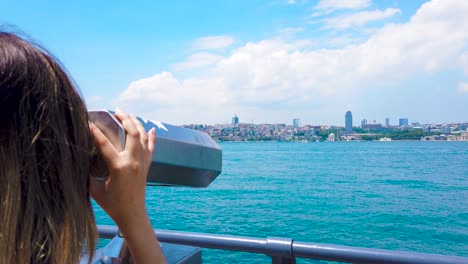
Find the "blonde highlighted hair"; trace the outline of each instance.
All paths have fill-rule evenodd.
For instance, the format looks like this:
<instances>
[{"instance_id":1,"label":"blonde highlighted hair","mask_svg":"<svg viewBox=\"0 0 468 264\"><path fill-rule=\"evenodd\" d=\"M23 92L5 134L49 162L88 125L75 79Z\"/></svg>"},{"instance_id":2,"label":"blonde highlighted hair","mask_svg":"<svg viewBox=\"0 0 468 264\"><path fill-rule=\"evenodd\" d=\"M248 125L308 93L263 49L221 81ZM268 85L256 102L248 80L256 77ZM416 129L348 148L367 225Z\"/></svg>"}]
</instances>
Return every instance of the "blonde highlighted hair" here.
<instances>
[{"instance_id":1,"label":"blonde highlighted hair","mask_svg":"<svg viewBox=\"0 0 468 264\"><path fill-rule=\"evenodd\" d=\"M90 134L86 107L74 84L57 61L43 49L30 43L11 33L0 32L0 263L77 263L84 253L94 254L97 233L89 193L89 184L90 166L93 156L94 143Z\"/></svg>"}]
</instances>

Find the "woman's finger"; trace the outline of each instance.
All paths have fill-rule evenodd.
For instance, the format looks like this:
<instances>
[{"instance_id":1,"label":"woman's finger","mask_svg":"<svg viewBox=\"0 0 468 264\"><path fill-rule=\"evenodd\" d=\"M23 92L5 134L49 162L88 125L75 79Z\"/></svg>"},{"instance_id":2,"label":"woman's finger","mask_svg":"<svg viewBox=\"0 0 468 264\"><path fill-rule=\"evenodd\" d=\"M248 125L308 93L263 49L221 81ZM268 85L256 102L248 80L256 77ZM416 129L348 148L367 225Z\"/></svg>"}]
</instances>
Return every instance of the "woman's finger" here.
<instances>
[{"instance_id":1,"label":"woman's finger","mask_svg":"<svg viewBox=\"0 0 468 264\"><path fill-rule=\"evenodd\" d=\"M126 151L127 149L130 153L135 154L137 153L139 148L140 142L140 133L131 117L127 114L121 111L115 111L115 116L119 119L127 134L125 148Z\"/></svg>"},{"instance_id":2,"label":"woman's finger","mask_svg":"<svg viewBox=\"0 0 468 264\"><path fill-rule=\"evenodd\" d=\"M100 152L103 156L104 160L108 163L112 160L116 158L118 154L118 152L113 145L97 126L90 122L90 128L91 134Z\"/></svg>"},{"instance_id":3,"label":"woman's finger","mask_svg":"<svg viewBox=\"0 0 468 264\"><path fill-rule=\"evenodd\" d=\"M155 128L153 127L148 133L148 149L151 153L151 155L153 155L155 150L156 132Z\"/></svg>"},{"instance_id":4,"label":"woman's finger","mask_svg":"<svg viewBox=\"0 0 468 264\"><path fill-rule=\"evenodd\" d=\"M147 133L145 129L141 123L134 115L130 115L136 127L140 134L140 140L141 144L146 151L148 144L148 137Z\"/></svg>"}]
</instances>

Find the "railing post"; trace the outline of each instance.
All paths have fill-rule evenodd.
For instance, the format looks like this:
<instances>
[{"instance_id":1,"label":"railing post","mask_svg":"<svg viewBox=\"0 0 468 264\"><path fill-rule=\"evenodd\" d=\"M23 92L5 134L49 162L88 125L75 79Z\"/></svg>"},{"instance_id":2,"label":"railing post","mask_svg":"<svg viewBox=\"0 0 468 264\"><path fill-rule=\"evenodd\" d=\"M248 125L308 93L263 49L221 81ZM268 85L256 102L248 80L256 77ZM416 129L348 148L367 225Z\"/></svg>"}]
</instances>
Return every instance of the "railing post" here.
<instances>
[{"instance_id":1,"label":"railing post","mask_svg":"<svg viewBox=\"0 0 468 264\"><path fill-rule=\"evenodd\" d=\"M272 256L272 264L294 264L296 263L296 259L294 257L290 258L288 258L277 256Z\"/></svg>"},{"instance_id":2,"label":"railing post","mask_svg":"<svg viewBox=\"0 0 468 264\"><path fill-rule=\"evenodd\" d=\"M293 239L289 238L267 237L267 241L266 248L267 253L272 259L272 264L295 264L296 260L293 254L292 249Z\"/></svg>"}]
</instances>

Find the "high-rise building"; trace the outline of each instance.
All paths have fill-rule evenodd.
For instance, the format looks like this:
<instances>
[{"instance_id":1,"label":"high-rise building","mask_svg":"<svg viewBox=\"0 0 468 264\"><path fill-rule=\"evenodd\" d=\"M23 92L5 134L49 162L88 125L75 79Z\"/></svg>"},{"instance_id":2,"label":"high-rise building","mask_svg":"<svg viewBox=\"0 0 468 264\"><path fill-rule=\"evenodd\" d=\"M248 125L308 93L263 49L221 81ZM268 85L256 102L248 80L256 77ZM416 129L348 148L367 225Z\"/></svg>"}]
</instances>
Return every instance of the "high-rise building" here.
<instances>
[{"instance_id":1,"label":"high-rise building","mask_svg":"<svg viewBox=\"0 0 468 264\"><path fill-rule=\"evenodd\" d=\"M408 126L408 118L400 118L399 121L399 126Z\"/></svg>"},{"instance_id":2,"label":"high-rise building","mask_svg":"<svg viewBox=\"0 0 468 264\"><path fill-rule=\"evenodd\" d=\"M239 122L239 119L236 114L233 118L232 116L232 124L233 126L237 126Z\"/></svg>"},{"instance_id":3,"label":"high-rise building","mask_svg":"<svg viewBox=\"0 0 468 264\"><path fill-rule=\"evenodd\" d=\"M345 128L346 132L351 132L352 130L352 113L349 111L347 111L345 115Z\"/></svg>"},{"instance_id":4,"label":"high-rise building","mask_svg":"<svg viewBox=\"0 0 468 264\"><path fill-rule=\"evenodd\" d=\"M390 126L390 122L389 118L385 118L385 126L388 127Z\"/></svg>"},{"instance_id":5,"label":"high-rise building","mask_svg":"<svg viewBox=\"0 0 468 264\"><path fill-rule=\"evenodd\" d=\"M293 121L293 127L297 128L300 127L301 127L301 122L299 118L294 118Z\"/></svg>"}]
</instances>

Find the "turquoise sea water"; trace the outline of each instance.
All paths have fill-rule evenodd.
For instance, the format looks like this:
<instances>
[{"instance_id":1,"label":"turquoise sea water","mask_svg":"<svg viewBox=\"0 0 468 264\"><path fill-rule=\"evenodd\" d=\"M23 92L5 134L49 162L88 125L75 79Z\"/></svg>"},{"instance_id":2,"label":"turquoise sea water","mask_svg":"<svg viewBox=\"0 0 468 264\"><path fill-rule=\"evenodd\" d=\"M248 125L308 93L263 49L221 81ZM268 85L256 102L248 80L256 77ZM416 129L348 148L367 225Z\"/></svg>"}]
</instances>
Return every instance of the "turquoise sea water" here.
<instances>
[{"instance_id":1,"label":"turquoise sea water","mask_svg":"<svg viewBox=\"0 0 468 264\"><path fill-rule=\"evenodd\" d=\"M171 187L149 188L147 202L154 228L260 237L275 236L291 237L300 241L433 253L468 256L468 142L351 142L317 143L222 143L223 153L223 173L206 189L195 189ZM262 255L216 250L203 250L204 263L266 263L270 259ZM98 224L111 224L110 220L99 208L95 208ZM298 263L315 263L316 261L298 259Z\"/></svg>"}]
</instances>

